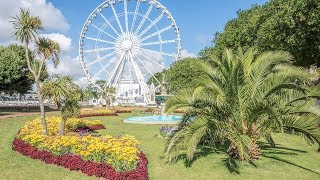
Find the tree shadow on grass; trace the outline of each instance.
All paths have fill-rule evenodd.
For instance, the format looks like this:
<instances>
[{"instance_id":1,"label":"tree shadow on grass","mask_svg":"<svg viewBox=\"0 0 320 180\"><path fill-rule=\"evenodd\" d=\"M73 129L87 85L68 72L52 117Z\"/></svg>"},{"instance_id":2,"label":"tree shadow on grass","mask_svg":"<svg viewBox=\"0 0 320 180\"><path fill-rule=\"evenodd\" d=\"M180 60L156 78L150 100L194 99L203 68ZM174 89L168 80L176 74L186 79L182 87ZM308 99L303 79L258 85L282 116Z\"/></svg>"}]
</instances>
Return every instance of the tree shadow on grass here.
<instances>
[{"instance_id":1,"label":"tree shadow on grass","mask_svg":"<svg viewBox=\"0 0 320 180\"><path fill-rule=\"evenodd\" d=\"M282 155L297 156L302 153L307 153L307 151L302 150L283 147L276 143L276 147L271 147L268 143L262 142L258 142L259 147L262 149L262 153L261 157L269 158L272 159L295 166L313 173L320 175L320 173L306 167L302 166L281 158L277 157L277 155ZM199 146L198 150L195 154L193 159L189 161L185 155L178 156L176 160L177 161L183 160L184 162L185 167L189 168L192 167L193 163L199 159L202 158L206 157L211 154L227 154L227 150L230 144L226 143L225 144L221 144L214 146L216 147L206 146ZM222 160L223 165L228 169L229 173L233 174L240 175L241 173L239 169L239 161L230 157L227 157ZM258 166L253 162L255 161L251 161L247 162L254 168L258 168Z\"/></svg>"},{"instance_id":2,"label":"tree shadow on grass","mask_svg":"<svg viewBox=\"0 0 320 180\"><path fill-rule=\"evenodd\" d=\"M289 161L275 156L263 154L262 156L268 158L272 159L285 163L292 165L297 167L308 171L314 173L318 175L320 175L320 173L312 170L312 169L307 168L302 166Z\"/></svg>"},{"instance_id":3,"label":"tree shadow on grass","mask_svg":"<svg viewBox=\"0 0 320 180\"><path fill-rule=\"evenodd\" d=\"M267 143L259 142L259 145L263 151L262 155L260 156L267 158L279 161L283 163L289 164L297 167L308 171L314 173L318 175L320 175L320 173L308 168L289 161L285 159L278 157L278 155L288 155L297 156L303 153L307 153L307 151L296 149L288 148L277 145L276 147L272 147L268 144Z\"/></svg>"}]
</instances>

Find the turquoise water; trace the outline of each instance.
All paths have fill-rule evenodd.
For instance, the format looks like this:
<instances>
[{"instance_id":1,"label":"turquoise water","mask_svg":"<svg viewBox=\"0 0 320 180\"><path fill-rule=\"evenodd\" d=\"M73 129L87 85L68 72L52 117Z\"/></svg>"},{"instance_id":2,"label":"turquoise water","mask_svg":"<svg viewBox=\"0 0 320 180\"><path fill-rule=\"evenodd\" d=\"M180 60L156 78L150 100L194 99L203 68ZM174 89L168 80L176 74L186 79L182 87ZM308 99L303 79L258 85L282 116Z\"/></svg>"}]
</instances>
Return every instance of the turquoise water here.
<instances>
[{"instance_id":1,"label":"turquoise water","mask_svg":"<svg viewBox=\"0 0 320 180\"><path fill-rule=\"evenodd\" d=\"M129 117L124 120L124 123L128 123L143 124L177 124L181 121L182 117L182 116L171 115L167 116L155 115L153 116L139 116Z\"/></svg>"}]
</instances>

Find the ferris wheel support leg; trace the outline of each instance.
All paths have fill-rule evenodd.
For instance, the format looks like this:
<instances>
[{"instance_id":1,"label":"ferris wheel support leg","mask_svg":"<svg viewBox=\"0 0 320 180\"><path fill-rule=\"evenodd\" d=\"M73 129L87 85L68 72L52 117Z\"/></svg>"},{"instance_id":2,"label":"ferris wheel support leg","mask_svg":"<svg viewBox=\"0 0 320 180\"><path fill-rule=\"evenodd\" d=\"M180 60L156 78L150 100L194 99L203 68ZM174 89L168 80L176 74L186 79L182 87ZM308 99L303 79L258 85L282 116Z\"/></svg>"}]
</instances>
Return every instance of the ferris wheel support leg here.
<instances>
[{"instance_id":1,"label":"ferris wheel support leg","mask_svg":"<svg viewBox=\"0 0 320 180\"><path fill-rule=\"evenodd\" d=\"M141 93L144 97L144 95L149 93L149 89L145 81L144 82L144 78L142 74L135 61L134 62L134 58L132 54L133 53L130 53L131 61L133 65L137 78L138 76L138 81L141 87L142 92Z\"/></svg>"},{"instance_id":2,"label":"ferris wheel support leg","mask_svg":"<svg viewBox=\"0 0 320 180\"><path fill-rule=\"evenodd\" d=\"M153 78L160 84L162 84L160 82L151 71L145 64L146 63L142 63L144 62L137 56L137 58L141 63L147 70L150 74L150 76L151 74Z\"/></svg>"},{"instance_id":3,"label":"ferris wheel support leg","mask_svg":"<svg viewBox=\"0 0 320 180\"><path fill-rule=\"evenodd\" d=\"M121 55L119 62L111 75L107 83L107 86L110 86L112 82L112 80L115 75L115 74L119 67L124 58L125 52Z\"/></svg>"},{"instance_id":4,"label":"ferris wheel support leg","mask_svg":"<svg viewBox=\"0 0 320 180\"><path fill-rule=\"evenodd\" d=\"M125 64L126 60L124 60L126 59L122 60L122 64L119 70L116 78L114 82L113 81L113 85L116 85L119 80L124 69Z\"/></svg>"}]
</instances>

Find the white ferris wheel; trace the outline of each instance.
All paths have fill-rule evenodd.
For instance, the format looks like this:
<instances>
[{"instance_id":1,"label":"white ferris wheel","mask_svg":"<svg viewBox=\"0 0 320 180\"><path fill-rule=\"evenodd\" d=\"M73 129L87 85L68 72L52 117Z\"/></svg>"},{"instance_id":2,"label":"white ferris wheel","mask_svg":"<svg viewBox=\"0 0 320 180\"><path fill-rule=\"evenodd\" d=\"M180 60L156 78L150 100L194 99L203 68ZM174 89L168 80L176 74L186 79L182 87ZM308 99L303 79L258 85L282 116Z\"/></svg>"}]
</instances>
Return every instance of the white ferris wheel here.
<instances>
[{"instance_id":1,"label":"white ferris wheel","mask_svg":"<svg viewBox=\"0 0 320 180\"><path fill-rule=\"evenodd\" d=\"M155 77L155 73L159 72L169 67L172 63L180 58L181 42L181 38L178 26L171 13L160 3L155 0L106 0L95 9L89 16L84 24L80 35L79 46L79 61L85 75L93 85L97 80L105 80L105 86L96 85L99 91L104 88L114 86L117 90L117 98L126 97L136 98L142 96L147 104L150 100L148 94L150 94L150 87L147 83L148 79L152 77L160 84L160 80Z\"/></svg>"}]
</instances>

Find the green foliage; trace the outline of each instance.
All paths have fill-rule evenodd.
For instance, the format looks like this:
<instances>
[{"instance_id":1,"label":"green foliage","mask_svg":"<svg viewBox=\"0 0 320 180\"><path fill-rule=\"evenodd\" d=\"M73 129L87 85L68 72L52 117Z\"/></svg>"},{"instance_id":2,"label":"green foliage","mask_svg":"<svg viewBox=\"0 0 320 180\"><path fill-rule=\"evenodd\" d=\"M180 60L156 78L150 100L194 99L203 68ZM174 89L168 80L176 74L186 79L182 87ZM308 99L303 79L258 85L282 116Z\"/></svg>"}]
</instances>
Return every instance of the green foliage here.
<instances>
[{"instance_id":1,"label":"green foliage","mask_svg":"<svg viewBox=\"0 0 320 180\"><path fill-rule=\"evenodd\" d=\"M160 85L164 76L165 76L168 71L166 70L161 71L163 72L159 72L155 74L154 73L154 77L151 77L147 82L148 85L151 85L153 82L156 87Z\"/></svg>"},{"instance_id":2,"label":"green foliage","mask_svg":"<svg viewBox=\"0 0 320 180\"><path fill-rule=\"evenodd\" d=\"M45 116L44 104L41 92L41 86L40 82L43 75L43 72L46 66L46 60L51 59L56 67L59 63L59 57L60 49L59 44L51 40L41 37L39 38L38 36L41 30L43 30L42 23L39 17L33 16L30 14L29 10L20 9L18 16L12 17L12 21L14 32L14 37L20 42L24 44L25 48L25 54L27 66L33 77L35 82L39 103L41 114L41 118L43 129L43 134L46 135L47 133L47 126ZM30 42L35 44L35 50L31 56L29 52L29 46ZM34 57L37 55L41 58L33 63L31 59L32 55Z\"/></svg>"},{"instance_id":3,"label":"green foliage","mask_svg":"<svg viewBox=\"0 0 320 180\"><path fill-rule=\"evenodd\" d=\"M162 72L156 73L155 76L160 82L161 83L162 82L163 74L165 75L165 79L169 86L169 91L172 93L176 93L184 89L195 88L200 85L196 77L201 77L205 74L200 70L199 69L199 64L202 60L195 58L186 58L173 63L169 70L165 70ZM160 85L159 84L153 77L148 80L148 84L149 84L153 81L156 86Z\"/></svg>"},{"instance_id":4,"label":"green foliage","mask_svg":"<svg viewBox=\"0 0 320 180\"><path fill-rule=\"evenodd\" d=\"M0 91L2 91L10 94L17 93L24 94L28 92L28 91L32 89L32 84L34 83L34 79L27 66L25 52L25 48L22 46L13 44L6 47L0 47ZM46 79L48 75L45 67L42 71L40 79L42 81ZM38 66L38 61L35 61L33 56L29 50L29 54L31 59L32 66Z\"/></svg>"},{"instance_id":5,"label":"green foliage","mask_svg":"<svg viewBox=\"0 0 320 180\"><path fill-rule=\"evenodd\" d=\"M64 77L59 75L55 75L50 79L44 82L41 88L42 95L46 96L53 100L58 107L61 111L62 120L61 123L60 134L63 135L64 131L65 125L67 118L79 116L81 107L79 103L83 98L83 95L81 89L75 84L73 82L71 77L67 76Z\"/></svg>"},{"instance_id":6,"label":"green foliage","mask_svg":"<svg viewBox=\"0 0 320 180\"><path fill-rule=\"evenodd\" d=\"M23 43L29 44L32 40L35 40L40 31L43 29L42 24L42 22L40 18L35 16L31 16L29 11L24 9L20 9L20 14L15 17L13 17L11 22L12 22L14 29L14 35L16 39L17 40Z\"/></svg>"},{"instance_id":7,"label":"green foliage","mask_svg":"<svg viewBox=\"0 0 320 180\"><path fill-rule=\"evenodd\" d=\"M245 50L253 46L261 52L272 50L282 50L290 52L295 58L295 65L307 67L314 65L320 66L320 15L320 0L272 0L261 6L256 5L248 10L238 12L238 17L232 20L227 23L223 32L217 33L213 41L216 45L214 47L204 49L200 54L206 59L210 53L221 54L224 48L234 48L241 47Z\"/></svg>"},{"instance_id":8,"label":"green foliage","mask_svg":"<svg viewBox=\"0 0 320 180\"><path fill-rule=\"evenodd\" d=\"M291 65L292 56L288 53L283 51L272 51L259 54L255 50L251 49L243 53L240 48L236 53L231 50L226 50L220 58L212 55L209 62L202 62L202 71L206 74L205 78L198 78L202 84L198 88L186 90L170 98L166 105L166 112L171 113L178 108L184 107L189 109L180 124L181 128L168 142L166 148L166 155L169 160L173 160L181 155L185 155L189 161L193 159L196 151L200 142L204 142L210 145L223 142L228 142L240 159L248 160L252 158L253 147L257 147L256 141L261 138L267 137L271 142L273 133L278 132L297 133L301 135L311 143L320 145L320 132L319 123L320 111L315 103L315 99L320 97L320 87L308 87L303 85L316 79L318 75L309 73L304 69Z\"/></svg>"},{"instance_id":9,"label":"green foliage","mask_svg":"<svg viewBox=\"0 0 320 180\"><path fill-rule=\"evenodd\" d=\"M115 100L116 98L115 96L116 92L116 88L114 87L104 87L102 91L99 93L102 98L103 96L104 100L105 98L106 104L110 106Z\"/></svg>"},{"instance_id":10,"label":"green foliage","mask_svg":"<svg viewBox=\"0 0 320 180\"><path fill-rule=\"evenodd\" d=\"M28 76L30 76L25 59L25 52L23 47L18 45L10 45L6 47L0 47L0 91L6 92L7 93L12 94L17 92L18 93L24 94L32 88L33 80Z\"/></svg>"}]
</instances>

